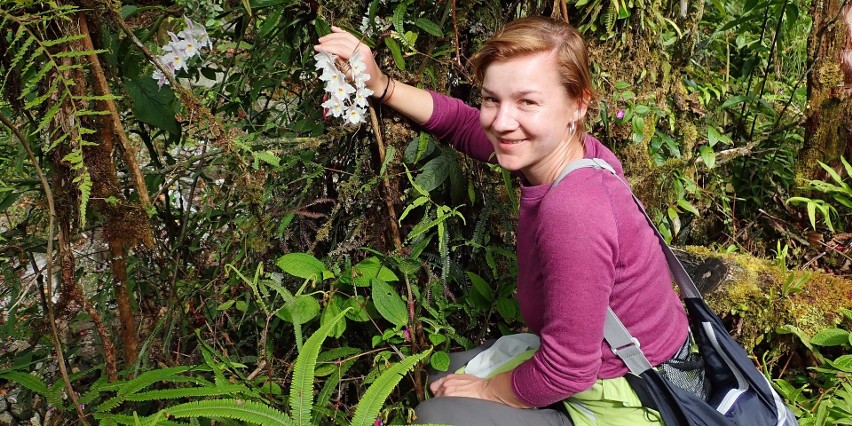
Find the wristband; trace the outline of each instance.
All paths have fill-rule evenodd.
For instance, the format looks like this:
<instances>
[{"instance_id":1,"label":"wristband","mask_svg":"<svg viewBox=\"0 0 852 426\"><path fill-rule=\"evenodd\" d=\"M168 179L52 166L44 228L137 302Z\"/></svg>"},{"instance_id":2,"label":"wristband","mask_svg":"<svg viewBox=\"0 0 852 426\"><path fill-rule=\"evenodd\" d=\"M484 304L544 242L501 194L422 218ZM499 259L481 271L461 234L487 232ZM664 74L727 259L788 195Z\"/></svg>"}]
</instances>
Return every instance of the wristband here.
<instances>
[{"instance_id":1,"label":"wristband","mask_svg":"<svg viewBox=\"0 0 852 426\"><path fill-rule=\"evenodd\" d=\"M383 103L385 103L389 102L392 96L395 92L396 83L394 79L393 83L393 87L388 95L386 99L384 99Z\"/></svg>"},{"instance_id":2,"label":"wristband","mask_svg":"<svg viewBox=\"0 0 852 426\"><path fill-rule=\"evenodd\" d=\"M378 96L377 102L382 103L386 95L392 79L388 76L388 80L385 87L383 92L381 96L379 98Z\"/></svg>"}]
</instances>

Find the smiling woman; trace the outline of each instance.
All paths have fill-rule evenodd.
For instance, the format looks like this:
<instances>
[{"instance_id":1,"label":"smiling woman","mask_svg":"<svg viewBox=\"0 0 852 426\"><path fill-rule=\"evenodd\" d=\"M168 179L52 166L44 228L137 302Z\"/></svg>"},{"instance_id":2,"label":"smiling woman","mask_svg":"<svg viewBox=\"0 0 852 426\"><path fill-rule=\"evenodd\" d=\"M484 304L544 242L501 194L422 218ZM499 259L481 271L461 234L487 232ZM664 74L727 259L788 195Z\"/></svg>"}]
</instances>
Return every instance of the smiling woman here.
<instances>
[{"instance_id":1,"label":"smiling woman","mask_svg":"<svg viewBox=\"0 0 852 426\"><path fill-rule=\"evenodd\" d=\"M685 313L671 285L667 263L657 237L625 186L613 175L592 169L576 170L555 186L556 177L572 162L583 158L602 158L623 178L622 166L609 149L585 132L584 117L593 96L585 46L578 32L565 23L536 16L512 22L490 39L473 59L475 74L483 92L481 109L475 109L458 100L391 80L379 70L369 49L348 33L336 28L314 48L346 59L357 52L365 59L369 85L377 100L403 113L442 140L471 157L483 161L497 161L502 167L521 174L521 197L517 241L518 273L517 295L523 320L540 343L536 349L523 348L501 371L482 378L469 374L432 375L430 388L435 397L417 407L417 422L470 425L661 424L656 412L643 406L624 378L629 371L604 342L604 319L611 307L636 339L652 365L672 366L693 358ZM495 350L486 345L453 356L449 371L457 373L478 353L493 355ZM692 365L690 388L703 389L703 365ZM382 94L386 87L393 88L393 98Z\"/></svg>"}]
</instances>

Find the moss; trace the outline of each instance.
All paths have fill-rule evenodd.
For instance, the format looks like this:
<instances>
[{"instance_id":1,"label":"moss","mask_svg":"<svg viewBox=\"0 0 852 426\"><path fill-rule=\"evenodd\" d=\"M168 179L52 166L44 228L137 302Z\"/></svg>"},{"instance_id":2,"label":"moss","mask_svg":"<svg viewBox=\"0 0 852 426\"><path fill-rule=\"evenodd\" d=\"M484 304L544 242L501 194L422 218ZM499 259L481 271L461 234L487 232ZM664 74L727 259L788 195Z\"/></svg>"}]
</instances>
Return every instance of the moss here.
<instances>
[{"instance_id":1,"label":"moss","mask_svg":"<svg viewBox=\"0 0 852 426\"><path fill-rule=\"evenodd\" d=\"M785 325L794 325L810 335L828 327L836 325L842 318L840 308L852 309L852 283L841 278L815 271L787 271L768 261L743 254L720 254L704 247L685 247L686 252L697 258L720 258L729 266L729 271L721 286L706 296L709 305L731 326L733 336L750 352L763 342L770 341L778 329ZM809 274L810 278L799 292L784 289L785 280L795 282ZM791 349L779 347L769 352Z\"/></svg>"}]
</instances>

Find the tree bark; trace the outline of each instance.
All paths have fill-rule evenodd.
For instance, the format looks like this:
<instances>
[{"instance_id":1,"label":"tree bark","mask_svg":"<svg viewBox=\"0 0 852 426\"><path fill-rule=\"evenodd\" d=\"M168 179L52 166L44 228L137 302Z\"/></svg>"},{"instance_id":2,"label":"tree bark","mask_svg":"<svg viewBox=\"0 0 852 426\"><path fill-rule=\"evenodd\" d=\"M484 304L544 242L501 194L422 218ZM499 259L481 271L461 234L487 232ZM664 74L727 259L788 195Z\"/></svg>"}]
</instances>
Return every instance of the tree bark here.
<instances>
[{"instance_id":1,"label":"tree bark","mask_svg":"<svg viewBox=\"0 0 852 426\"><path fill-rule=\"evenodd\" d=\"M832 165L839 165L841 156L852 157L852 1L834 0L815 0L812 7L813 26L808 42L808 61L812 64L812 71L808 76L808 116L805 125L805 143L799 154L799 163L797 167L797 177L805 179L819 179L825 176L817 161Z\"/></svg>"}]
</instances>

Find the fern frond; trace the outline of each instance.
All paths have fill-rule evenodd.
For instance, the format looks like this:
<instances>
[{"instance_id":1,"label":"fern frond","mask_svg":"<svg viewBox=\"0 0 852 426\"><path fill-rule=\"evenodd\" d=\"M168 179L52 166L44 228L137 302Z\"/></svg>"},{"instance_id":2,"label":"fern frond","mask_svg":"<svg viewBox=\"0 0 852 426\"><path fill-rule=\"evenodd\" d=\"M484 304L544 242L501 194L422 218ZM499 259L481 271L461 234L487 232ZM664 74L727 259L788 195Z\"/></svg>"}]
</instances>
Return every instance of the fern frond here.
<instances>
[{"instance_id":1,"label":"fern frond","mask_svg":"<svg viewBox=\"0 0 852 426\"><path fill-rule=\"evenodd\" d=\"M412 355L391 367L379 376L367 390L362 397L357 407L352 421L350 426L369 426L373 424L386 399L405 374L426 357L432 351L427 351L416 355Z\"/></svg>"},{"instance_id":2,"label":"fern frond","mask_svg":"<svg viewBox=\"0 0 852 426\"><path fill-rule=\"evenodd\" d=\"M44 46L49 47L56 46L62 44L68 44L77 41L82 40L86 36L82 34L74 34L55 39L50 39L42 40L41 43ZM56 57L60 57L59 54L53 56Z\"/></svg>"},{"instance_id":3,"label":"fern frond","mask_svg":"<svg viewBox=\"0 0 852 426\"><path fill-rule=\"evenodd\" d=\"M45 114L40 121L38 127L31 134L37 134L47 126L58 112L62 104L58 102L52 105Z\"/></svg>"},{"instance_id":4,"label":"fern frond","mask_svg":"<svg viewBox=\"0 0 852 426\"><path fill-rule=\"evenodd\" d=\"M72 100L93 101L100 101L117 100L122 99L115 95L109 94L111 95L90 95L72 96Z\"/></svg>"},{"instance_id":5,"label":"fern frond","mask_svg":"<svg viewBox=\"0 0 852 426\"><path fill-rule=\"evenodd\" d=\"M35 393L43 396L54 406L58 408L64 407L58 393L52 392L44 382L38 378L30 374L16 371L8 371L10 372L0 373L0 379L3 379L15 382Z\"/></svg>"},{"instance_id":6,"label":"fern frond","mask_svg":"<svg viewBox=\"0 0 852 426\"><path fill-rule=\"evenodd\" d=\"M135 393L126 397L124 401L146 401L176 399L190 397L215 396L234 394L248 393L249 389L243 385L227 385L219 387L202 387L188 388L166 389Z\"/></svg>"},{"instance_id":7,"label":"fern frond","mask_svg":"<svg viewBox=\"0 0 852 426\"><path fill-rule=\"evenodd\" d=\"M281 425L288 426L293 424L291 419L284 413L267 405L258 402L235 399L221 399L215 400L196 401L178 405L161 410L162 414L170 418L229 418L262 425Z\"/></svg>"},{"instance_id":8,"label":"fern frond","mask_svg":"<svg viewBox=\"0 0 852 426\"><path fill-rule=\"evenodd\" d=\"M183 372L190 370L190 366L179 366L175 367L148 371L129 381L112 384L101 388L104 390L117 390L117 395L106 401L98 407L97 412L103 412L108 411L120 405L125 399L127 395L137 392L152 384L163 381L167 382L172 381L177 377L182 377L177 375Z\"/></svg>"},{"instance_id":9,"label":"fern frond","mask_svg":"<svg viewBox=\"0 0 852 426\"><path fill-rule=\"evenodd\" d=\"M40 107L51 95L53 95L58 85L58 80L54 80L51 84L50 88L44 92L41 96L38 96L26 102L24 106L25 109L32 109ZM61 105L62 101L65 97L60 97L60 100L56 103Z\"/></svg>"},{"instance_id":10,"label":"fern frond","mask_svg":"<svg viewBox=\"0 0 852 426\"><path fill-rule=\"evenodd\" d=\"M102 426L111 425L128 425L132 426L137 424L136 420L133 415L101 413L95 413L94 417L98 422L98 424ZM188 423L182 423L160 419L155 424L159 426L186 426Z\"/></svg>"},{"instance_id":11,"label":"fern frond","mask_svg":"<svg viewBox=\"0 0 852 426\"><path fill-rule=\"evenodd\" d=\"M338 384L343 376L344 376L355 362L354 360L349 360L340 365L338 369L333 372L326 380L318 395L315 407L324 407L329 404L332 394L337 388Z\"/></svg>"},{"instance_id":12,"label":"fern frond","mask_svg":"<svg viewBox=\"0 0 852 426\"><path fill-rule=\"evenodd\" d=\"M313 390L314 374L317 360L322 344L337 323L351 308L347 308L311 335L302 347L295 364L291 384L289 404L296 425L311 425L311 412L313 404Z\"/></svg>"},{"instance_id":13,"label":"fern frond","mask_svg":"<svg viewBox=\"0 0 852 426\"><path fill-rule=\"evenodd\" d=\"M32 91L36 89L39 83L43 80L47 73L51 71L56 64L53 62L46 62L35 76L28 78L26 83L18 99L23 99L27 97Z\"/></svg>"}]
</instances>

